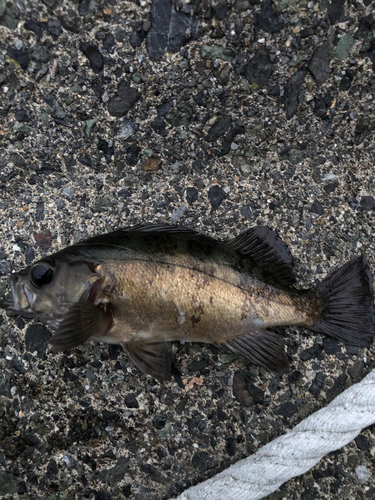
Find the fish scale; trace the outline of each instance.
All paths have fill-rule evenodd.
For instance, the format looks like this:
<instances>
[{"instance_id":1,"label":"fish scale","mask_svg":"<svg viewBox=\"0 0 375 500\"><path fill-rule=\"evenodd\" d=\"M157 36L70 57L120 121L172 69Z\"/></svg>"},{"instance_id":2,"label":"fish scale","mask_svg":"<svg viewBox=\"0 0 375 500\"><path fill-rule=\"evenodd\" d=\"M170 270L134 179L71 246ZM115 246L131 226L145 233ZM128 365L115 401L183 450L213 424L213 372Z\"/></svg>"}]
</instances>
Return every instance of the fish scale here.
<instances>
[{"instance_id":1,"label":"fish scale","mask_svg":"<svg viewBox=\"0 0 375 500\"><path fill-rule=\"evenodd\" d=\"M109 260L100 265L100 277L104 291L96 296L96 302L109 302L113 303L115 323L106 336L124 341L133 339L142 332L143 337L154 335L164 340L184 340L213 343L220 343L258 330L275 326L307 324L310 316L315 313L308 308L312 301L297 293L287 294L248 276L244 278L240 273L229 268L221 268L208 264L209 270L197 270L193 263L184 266L140 261L128 261L124 264ZM116 274L116 284L113 288L113 278ZM110 292L105 292L108 287Z\"/></svg>"}]
</instances>

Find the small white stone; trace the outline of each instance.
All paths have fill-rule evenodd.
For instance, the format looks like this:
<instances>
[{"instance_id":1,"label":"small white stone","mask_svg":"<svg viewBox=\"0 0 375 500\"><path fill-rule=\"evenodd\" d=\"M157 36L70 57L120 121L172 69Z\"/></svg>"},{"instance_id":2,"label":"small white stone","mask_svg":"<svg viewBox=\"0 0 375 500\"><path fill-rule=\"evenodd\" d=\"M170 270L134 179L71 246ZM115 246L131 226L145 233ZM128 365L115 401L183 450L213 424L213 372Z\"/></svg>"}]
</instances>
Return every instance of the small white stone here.
<instances>
[{"instance_id":1,"label":"small white stone","mask_svg":"<svg viewBox=\"0 0 375 500\"><path fill-rule=\"evenodd\" d=\"M172 214L170 218L170 222L173 223L177 222L184 214L187 208L185 204L183 204L175 210ZM173 169L173 166L172 167Z\"/></svg>"},{"instance_id":2,"label":"small white stone","mask_svg":"<svg viewBox=\"0 0 375 500\"><path fill-rule=\"evenodd\" d=\"M74 196L75 191L73 187L71 186L65 186L67 187L63 188L62 192L67 198L72 199Z\"/></svg>"},{"instance_id":3,"label":"small white stone","mask_svg":"<svg viewBox=\"0 0 375 500\"><path fill-rule=\"evenodd\" d=\"M367 482L371 475L366 466L362 465L358 465L355 470L358 480L359 483L362 484L366 482Z\"/></svg>"},{"instance_id":4,"label":"small white stone","mask_svg":"<svg viewBox=\"0 0 375 500\"><path fill-rule=\"evenodd\" d=\"M23 46L23 42L17 37L14 40L14 44L17 49L20 50Z\"/></svg>"},{"instance_id":5,"label":"small white stone","mask_svg":"<svg viewBox=\"0 0 375 500\"><path fill-rule=\"evenodd\" d=\"M336 178L336 175L329 173L325 175L324 175L321 180L323 181L327 180L331 180Z\"/></svg>"},{"instance_id":6,"label":"small white stone","mask_svg":"<svg viewBox=\"0 0 375 500\"><path fill-rule=\"evenodd\" d=\"M73 457L72 457L69 455L64 455L62 459L68 467L72 467L74 465L74 461Z\"/></svg>"}]
</instances>

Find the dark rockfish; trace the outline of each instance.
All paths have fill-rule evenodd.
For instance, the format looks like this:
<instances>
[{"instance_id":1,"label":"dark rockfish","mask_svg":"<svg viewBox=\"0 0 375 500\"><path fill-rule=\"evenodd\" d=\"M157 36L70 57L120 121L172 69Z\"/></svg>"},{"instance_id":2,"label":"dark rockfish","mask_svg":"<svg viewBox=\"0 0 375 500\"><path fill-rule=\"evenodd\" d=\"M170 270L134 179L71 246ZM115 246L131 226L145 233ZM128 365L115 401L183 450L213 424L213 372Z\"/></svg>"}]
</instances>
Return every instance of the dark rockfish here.
<instances>
[{"instance_id":1,"label":"dark rockfish","mask_svg":"<svg viewBox=\"0 0 375 500\"><path fill-rule=\"evenodd\" d=\"M64 351L91 340L122 345L139 369L159 379L169 378L171 367L169 341L182 340L217 344L242 355L254 363L275 371L288 365L282 338L266 329L279 326L298 325L355 345L367 345L375 330L372 277L365 257L358 257L332 273L314 288L303 290L294 289L295 279L292 257L286 245L275 232L266 227L254 227L229 242L219 241L176 226L149 225L123 229L85 240L38 261L24 270L11 276L12 301L6 299L2 305L15 312L38 319L57 331L49 340L55 351Z\"/></svg>"}]
</instances>

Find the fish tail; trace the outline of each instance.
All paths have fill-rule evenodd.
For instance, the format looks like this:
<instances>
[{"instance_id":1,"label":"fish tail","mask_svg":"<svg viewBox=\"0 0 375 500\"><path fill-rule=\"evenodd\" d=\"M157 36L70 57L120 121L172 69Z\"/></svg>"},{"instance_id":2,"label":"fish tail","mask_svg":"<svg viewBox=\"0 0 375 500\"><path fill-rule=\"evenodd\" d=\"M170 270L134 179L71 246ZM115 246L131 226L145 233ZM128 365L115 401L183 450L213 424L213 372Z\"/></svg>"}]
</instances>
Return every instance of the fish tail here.
<instances>
[{"instance_id":1,"label":"fish tail","mask_svg":"<svg viewBox=\"0 0 375 500\"><path fill-rule=\"evenodd\" d=\"M368 346L375 333L375 319L373 285L373 280L367 260L363 255L352 260L329 275L321 282L315 288L323 302L320 318L310 329L316 332L328 335L345 343L358 346Z\"/></svg>"}]
</instances>

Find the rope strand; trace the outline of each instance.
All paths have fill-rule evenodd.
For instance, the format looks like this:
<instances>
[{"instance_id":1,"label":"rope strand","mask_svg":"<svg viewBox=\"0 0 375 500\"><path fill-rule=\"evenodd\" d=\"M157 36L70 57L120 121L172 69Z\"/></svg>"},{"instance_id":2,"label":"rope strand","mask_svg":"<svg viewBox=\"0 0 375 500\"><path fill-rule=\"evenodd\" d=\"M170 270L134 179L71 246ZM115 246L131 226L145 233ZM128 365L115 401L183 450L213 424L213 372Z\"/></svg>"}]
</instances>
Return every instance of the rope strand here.
<instances>
[{"instance_id":1,"label":"rope strand","mask_svg":"<svg viewBox=\"0 0 375 500\"><path fill-rule=\"evenodd\" d=\"M375 369L363 379L363 380L344 391L327 406L314 413L302 421L289 432L264 446L256 453L240 461L213 477L187 490L178 496L176 500L260 500L277 489L285 482L294 477L305 473L319 462L323 456L344 446L354 439L365 427L375 423Z\"/></svg>"}]
</instances>

